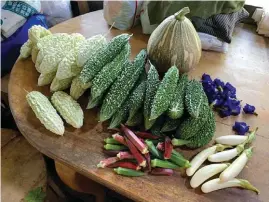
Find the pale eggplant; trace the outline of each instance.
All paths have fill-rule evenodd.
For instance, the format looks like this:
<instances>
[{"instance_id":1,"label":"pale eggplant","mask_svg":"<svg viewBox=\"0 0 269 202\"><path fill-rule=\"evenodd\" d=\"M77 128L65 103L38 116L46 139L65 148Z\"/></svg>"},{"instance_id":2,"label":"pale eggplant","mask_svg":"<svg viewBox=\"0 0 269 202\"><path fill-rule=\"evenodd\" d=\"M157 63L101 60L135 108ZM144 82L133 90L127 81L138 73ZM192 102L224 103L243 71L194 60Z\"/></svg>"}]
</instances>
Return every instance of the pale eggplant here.
<instances>
[{"instance_id":1,"label":"pale eggplant","mask_svg":"<svg viewBox=\"0 0 269 202\"><path fill-rule=\"evenodd\" d=\"M230 180L226 182L220 182L222 181L218 178L209 181L203 184L201 188L202 192L207 193L217 190L232 187L240 187L246 189L251 190L259 194L259 190L248 182L247 180L241 179L237 179L235 178Z\"/></svg>"},{"instance_id":2,"label":"pale eggplant","mask_svg":"<svg viewBox=\"0 0 269 202\"><path fill-rule=\"evenodd\" d=\"M219 144L218 144L204 150L199 153L192 159L190 163L191 165L192 166L186 169L186 173L188 176L192 176L196 171L209 156L213 154L217 151L223 151L227 146Z\"/></svg>"},{"instance_id":3,"label":"pale eggplant","mask_svg":"<svg viewBox=\"0 0 269 202\"><path fill-rule=\"evenodd\" d=\"M252 155L252 146L251 148L244 150L244 152L234 161L233 161L231 165L220 174L220 179L222 182L226 182L234 178L242 171L249 159Z\"/></svg>"},{"instance_id":4,"label":"pale eggplant","mask_svg":"<svg viewBox=\"0 0 269 202\"><path fill-rule=\"evenodd\" d=\"M224 163L220 164L211 164L203 167L196 172L192 178L190 182L190 184L192 188L195 188L199 186L208 179L213 176L221 172L225 169L231 164L228 163Z\"/></svg>"}]
</instances>

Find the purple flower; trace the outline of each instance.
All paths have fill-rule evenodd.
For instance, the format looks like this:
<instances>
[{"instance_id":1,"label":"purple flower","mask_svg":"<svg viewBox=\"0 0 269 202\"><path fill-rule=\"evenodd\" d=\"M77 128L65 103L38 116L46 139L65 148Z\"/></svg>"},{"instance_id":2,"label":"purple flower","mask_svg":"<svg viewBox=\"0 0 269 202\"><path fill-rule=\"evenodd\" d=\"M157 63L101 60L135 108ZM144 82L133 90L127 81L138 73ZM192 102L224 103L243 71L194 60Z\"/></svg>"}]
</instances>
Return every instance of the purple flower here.
<instances>
[{"instance_id":1,"label":"purple flower","mask_svg":"<svg viewBox=\"0 0 269 202\"><path fill-rule=\"evenodd\" d=\"M234 124L233 129L235 131L240 135L245 135L245 133L249 131L249 126L244 122L235 122L235 126Z\"/></svg>"},{"instance_id":2,"label":"purple flower","mask_svg":"<svg viewBox=\"0 0 269 202\"><path fill-rule=\"evenodd\" d=\"M241 111L241 106L239 105L240 106L235 106L232 110L232 115L235 116L239 115Z\"/></svg>"},{"instance_id":3,"label":"purple flower","mask_svg":"<svg viewBox=\"0 0 269 202\"><path fill-rule=\"evenodd\" d=\"M224 100L221 98L217 99L215 99L211 104L211 106L216 107L220 107L223 103Z\"/></svg>"},{"instance_id":4,"label":"purple flower","mask_svg":"<svg viewBox=\"0 0 269 202\"><path fill-rule=\"evenodd\" d=\"M254 106L247 104L246 104L243 109L243 111L247 114L251 114L258 115L255 111L255 106Z\"/></svg>"},{"instance_id":5,"label":"purple flower","mask_svg":"<svg viewBox=\"0 0 269 202\"><path fill-rule=\"evenodd\" d=\"M216 78L214 81L214 83L220 91L223 91L224 85L224 81L223 83L220 79Z\"/></svg>"},{"instance_id":6,"label":"purple flower","mask_svg":"<svg viewBox=\"0 0 269 202\"><path fill-rule=\"evenodd\" d=\"M232 113L232 111L228 108L224 109L226 108L220 108L219 110L219 114L221 118L227 117L231 115Z\"/></svg>"},{"instance_id":7,"label":"purple flower","mask_svg":"<svg viewBox=\"0 0 269 202\"><path fill-rule=\"evenodd\" d=\"M227 82L224 87L224 92L223 92L226 96L235 95L236 93L236 88L233 86L228 82Z\"/></svg>"},{"instance_id":8,"label":"purple flower","mask_svg":"<svg viewBox=\"0 0 269 202\"><path fill-rule=\"evenodd\" d=\"M212 84L212 79L211 79L210 75L204 73L202 76L202 82L211 82Z\"/></svg>"}]
</instances>

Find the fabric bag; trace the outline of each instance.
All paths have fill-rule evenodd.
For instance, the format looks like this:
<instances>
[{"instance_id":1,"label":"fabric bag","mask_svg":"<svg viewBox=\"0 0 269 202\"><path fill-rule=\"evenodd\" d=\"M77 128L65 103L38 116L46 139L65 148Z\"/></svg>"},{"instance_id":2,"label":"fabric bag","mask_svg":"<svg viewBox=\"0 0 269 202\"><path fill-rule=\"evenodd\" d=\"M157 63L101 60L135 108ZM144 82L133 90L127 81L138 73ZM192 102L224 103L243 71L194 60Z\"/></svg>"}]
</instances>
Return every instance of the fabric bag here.
<instances>
[{"instance_id":1,"label":"fabric bag","mask_svg":"<svg viewBox=\"0 0 269 202\"><path fill-rule=\"evenodd\" d=\"M104 17L107 23L112 26L120 30L127 30L133 27L139 23L139 21L140 13L143 1L139 0L131 1L127 1L123 0L117 1L104 0Z\"/></svg>"}]
</instances>

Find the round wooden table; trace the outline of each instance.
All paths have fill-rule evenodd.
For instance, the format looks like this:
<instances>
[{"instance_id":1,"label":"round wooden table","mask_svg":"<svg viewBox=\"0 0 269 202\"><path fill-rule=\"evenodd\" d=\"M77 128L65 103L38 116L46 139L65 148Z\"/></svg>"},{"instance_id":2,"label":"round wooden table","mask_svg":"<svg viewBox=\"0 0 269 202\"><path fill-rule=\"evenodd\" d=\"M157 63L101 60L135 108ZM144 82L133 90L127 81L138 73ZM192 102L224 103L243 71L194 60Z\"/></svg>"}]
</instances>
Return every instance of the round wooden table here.
<instances>
[{"instance_id":1,"label":"round wooden table","mask_svg":"<svg viewBox=\"0 0 269 202\"><path fill-rule=\"evenodd\" d=\"M85 113L84 126L80 129L75 129L66 124L66 130L64 136L57 136L46 130L34 114L25 99L26 92L37 90L50 97L49 86L37 87L37 79L39 75L30 59L17 61L12 71L9 86L9 100L13 115L21 132L31 144L41 152L75 171L136 201L174 201L197 201L201 202L210 201L268 201L269 177L269 163L268 159L269 153L268 147L269 143L269 59L268 40L255 34L255 28L247 25L241 25L235 29L235 35L227 53L203 52L201 60L196 69L189 73L189 77L199 79L203 73L208 73L214 78L218 77L227 82L231 83L237 87L238 97L243 100L242 104L248 103L256 106L259 116L243 115L221 119L216 114L217 125L216 136L232 134L232 126L235 120L244 120L253 128L259 126L259 131L254 144L254 155L239 177L248 180L260 190L261 194L257 196L254 192L233 188L217 191L207 194L202 194L200 189L190 189L189 179L178 171L171 177L146 176L137 178L122 177L113 173L112 169L99 169L95 166L106 156L102 153L103 139L111 134L106 128L106 123L98 123L96 116L97 110L86 110L87 96L82 97L79 101ZM97 11L71 19L52 28L52 32L80 33L87 37L99 34L106 34L108 40L123 32L115 29L109 31L109 27L103 18L102 11ZM142 49L146 47L148 36L142 34L139 26L127 32L134 34L130 41L132 48L132 58ZM190 158L203 148L195 150L182 151L186 157Z\"/></svg>"}]
</instances>

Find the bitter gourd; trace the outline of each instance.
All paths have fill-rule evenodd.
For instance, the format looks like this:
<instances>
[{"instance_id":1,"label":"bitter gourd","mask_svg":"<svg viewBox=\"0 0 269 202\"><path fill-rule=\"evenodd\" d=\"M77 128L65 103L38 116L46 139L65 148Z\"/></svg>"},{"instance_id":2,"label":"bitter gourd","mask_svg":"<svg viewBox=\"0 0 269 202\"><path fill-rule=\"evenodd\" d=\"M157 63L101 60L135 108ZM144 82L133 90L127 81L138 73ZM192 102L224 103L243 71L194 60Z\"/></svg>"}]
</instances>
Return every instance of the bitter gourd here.
<instances>
[{"instance_id":1,"label":"bitter gourd","mask_svg":"<svg viewBox=\"0 0 269 202\"><path fill-rule=\"evenodd\" d=\"M40 74L38 80L38 86L42 86L50 84L53 80L55 76L56 72L50 72L52 73L44 74Z\"/></svg>"},{"instance_id":2,"label":"bitter gourd","mask_svg":"<svg viewBox=\"0 0 269 202\"><path fill-rule=\"evenodd\" d=\"M65 89L69 88L72 82L72 78L68 78L59 80L56 76L55 76L50 86L50 91L54 92L59 91L65 90Z\"/></svg>"},{"instance_id":3,"label":"bitter gourd","mask_svg":"<svg viewBox=\"0 0 269 202\"><path fill-rule=\"evenodd\" d=\"M176 66L172 66L166 73L162 81L159 86L155 96L154 97L153 103L151 111L150 119L155 119L157 118L168 109L169 106L173 97L178 81L179 74L178 70Z\"/></svg>"},{"instance_id":4,"label":"bitter gourd","mask_svg":"<svg viewBox=\"0 0 269 202\"><path fill-rule=\"evenodd\" d=\"M88 59L92 57L93 52L98 51L98 49L102 47L106 44L106 40L104 36L102 35L96 35L94 36L89 38L81 44L80 44L78 48L78 52L77 56L76 61L77 66L82 68L84 66Z\"/></svg>"},{"instance_id":5,"label":"bitter gourd","mask_svg":"<svg viewBox=\"0 0 269 202\"><path fill-rule=\"evenodd\" d=\"M81 128L83 124L83 119L84 117L83 112L79 104L70 96L66 93L62 91L58 91L53 94L51 98L52 103L57 110L64 119L65 121L71 125L76 128Z\"/></svg>"},{"instance_id":6,"label":"bitter gourd","mask_svg":"<svg viewBox=\"0 0 269 202\"><path fill-rule=\"evenodd\" d=\"M127 126L135 126L140 125L143 121L143 115L142 113L138 111L139 112L136 112L133 116L129 116L129 117L126 123Z\"/></svg>"},{"instance_id":7,"label":"bitter gourd","mask_svg":"<svg viewBox=\"0 0 269 202\"><path fill-rule=\"evenodd\" d=\"M161 130L161 132L167 132L171 131L176 130L176 129L180 124L180 119L173 119L167 118L167 119L164 124Z\"/></svg>"},{"instance_id":8,"label":"bitter gourd","mask_svg":"<svg viewBox=\"0 0 269 202\"><path fill-rule=\"evenodd\" d=\"M149 120L150 116L151 108L153 103L154 97L156 93L160 82L159 77L158 71L156 69L152 64L148 72L146 84L145 100L144 103L144 112L143 110L144 116L144 122L145 128L146 130L150 129L153 125L155 121L156 120Z\"/></svg>"},{"instance_id":9,"label":"bitter gourd","mask_svg":"<svg viewBox=\"0 0 269 202\"><path fill-rule=\"evenodd\" d=\"M133 119L132 118L138 111L142 106L143 108L143 103L145 94L146 86L146 82L144 81L142 81L134 90L130 96L130 100L129 115L129 119Z\"/></svg>"},{"instance_id":10,"label":"bitter gourd","mask_svg":"<svg viewBox=\"0 0 269 202\"><path fill-rule=\"evenodd\" d=\"M199 131L205 123L207 119L210 115L212 112L208 105L204 104L202 104L203 112L203 114L198 118L189 117L182 122L178 128L176 132L176 137L182 139L187 140L192 137L193 137L198 134Z\"/></svg>"},{"instance_id":11,"label":"bitter gourd","mask_svg":"<svg viewBox=\"0 0 269 202\"><path fill-rule=\"evenodd\" d=\"M70 95L71 95L73 99L77 100L89 87L90 89L91 83L92 82L85 83L87 84L82 83L79 77L79 75L73 79L71 85L70 91Z\"/></svg>"},{"instance_id":12,"label":"bitter gourd","mask_svg":"<svg viewBox=\"0 0 269 202\"><path fill-rule=\"evenodd\" d=\"M45 127L47 129L54 133L59 135L63 135L64 133L64 126L63 122L61 118L57 113L55 109L50 102L46 96L41 93L37 91L33 91L29 93L28 93L26 97L28 103L37 117Z\"/></svg>"},{"instance_id":13,"label":"bitter gourd","mask_svg":"<svg viewBox=\"0 0 269 202\"><path fill-rule=\"evenodd\" d=\"M113 59L113 61L105 65L102 69L96 76L93 80L92 82L91 93L92 98L94 99L98 97L105 91L109 88L109 87L115 80L120 74L123 68L127 63L130 55L130 50L131 48L129 43L127 43L119 55L115 56L117 57Z\"/></svg>"},{"instance_id":14,"label":"bitter gourd","mask_svg":"<svg viewBox=\"0 0 269 202\"><path fill-rule=\"evenodd\" d=\"M175 90L175 94L173 100L170 105L168 111L168 116L172 119L178 119L183 115L184 111L184 106L185 92L186 86L188 82L188 78L186 74L182 74L184 75L181 75L178 82L177 87Z\"/></svg>"},{"instance_id":15,"label":"bitter gourd","mask_svg":"<svg viewBox=\"0 0 269 202\"><path fill-rule=\"evenodd\" d=\"M95 98L92 98L92 96L90 96L89 101L87 105L86 109L91 109L97 106L101 105L104 95L103 94Z\"/></svg>"},{"instance_id":16,"label":"bitter gourd","mask_svg":"<svg viewBox=\"0 0 269 202\"><path fill-rule=\"evenodd\" d=\"M128 42L131 36L131 35L126 34L122 34L120 35L115 37L104 47L94 53L91 58L89 58L83 67L83 68L80 74L80 79L83 83L87 83L91 81L95 76L104 66L110 62L121 52L124 47Z\"/></svg>"},{"instance_id":17,"label":"bitter gourd","mask_svg":"<svg viewBox=\"0 0 269 202\"><path fill-rule=\"evenodd\" d=\"M141 50L140 52L135 58L132 64L130 64L126 65L120 77L119 76L115 82L114 82L106 96L103 102L100 113L100 121L104 121L112 117L113 114L118 110L125 100L134 86L136 82L141 74L144 68L146 56L147 56L146 50Z\"/></svg>"},{"instance_id":18,"label":"bitter gourd","mask_svg":"<svg viewBox=\"0 0 269 202\"><path fill-rule=\"evenodd\" d=\"M216 127L215 121L214 114L211 109L209 109L210 111L208 117L195 136L193 136L187 140L191 142L186 145L186 146L192 148L196 148L201 147L209 143L212 139L214 135Z\"/></svg>"},{"instance_id":19,"label":"bitter gourd","mask_svg":"<svg viewBox=\"0 0 269 202\"><path fill-rule=\"evenodd\" d=\"M128 98L112 117L110 123L109 128L115 128L119 126L121 125L119 124L126 122L127 118L128 118L129 106L129 100Z\"/></svg>"},{"instance_id":20,"label":"bitter gourd","mask_svg":"<svg viewBox=\"0 0 269 202\"><path fill-rule=\"evenodd\" d=\"M186 87L185 104L185 105L188 112L193 118L198 118L202 109L203 104L207 101L205 100L206 96L202 86L201 83L195 80L193 80L189 82L188 83Z\"/></svg>"}]
</instances>

